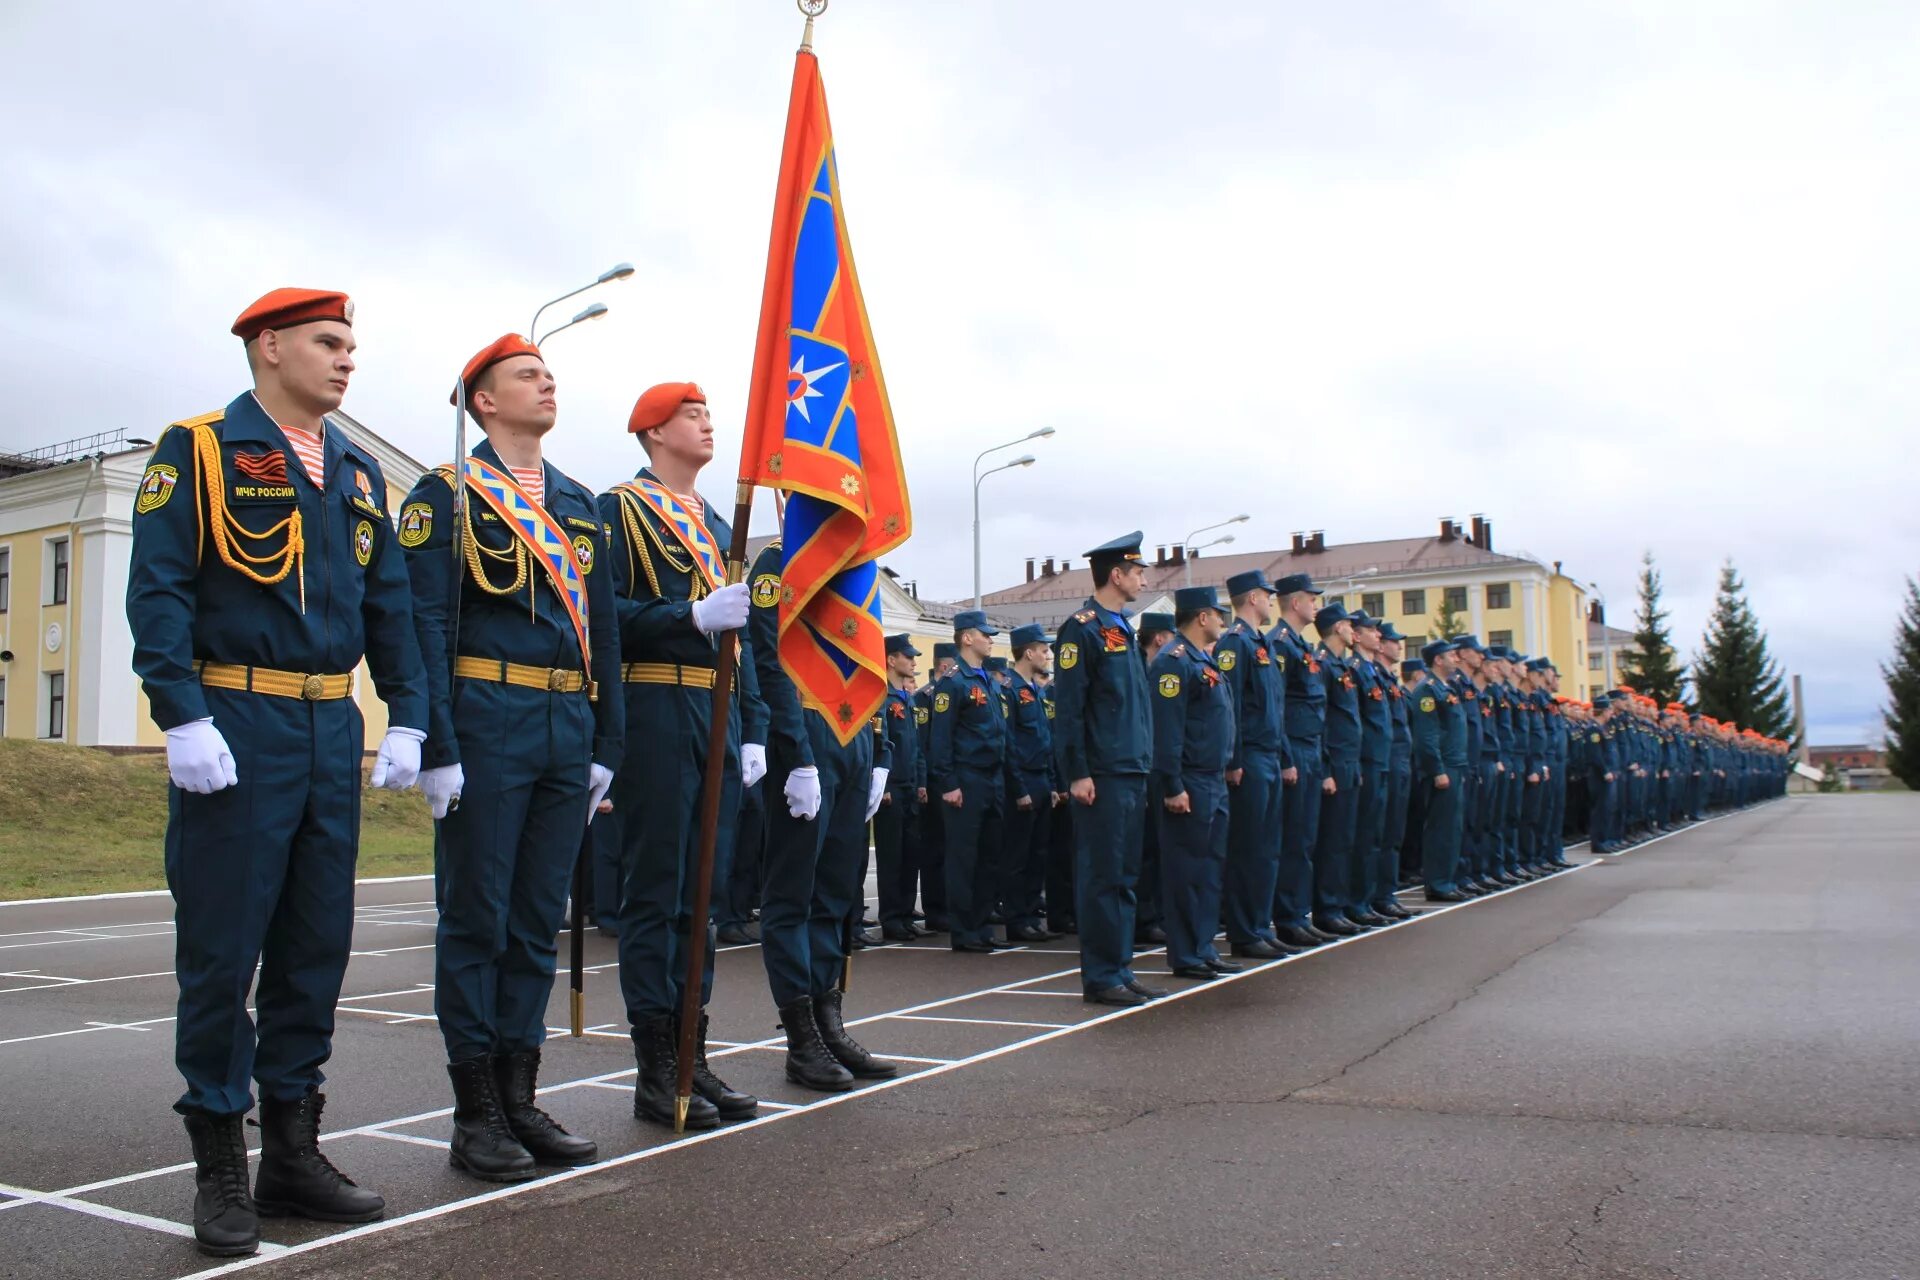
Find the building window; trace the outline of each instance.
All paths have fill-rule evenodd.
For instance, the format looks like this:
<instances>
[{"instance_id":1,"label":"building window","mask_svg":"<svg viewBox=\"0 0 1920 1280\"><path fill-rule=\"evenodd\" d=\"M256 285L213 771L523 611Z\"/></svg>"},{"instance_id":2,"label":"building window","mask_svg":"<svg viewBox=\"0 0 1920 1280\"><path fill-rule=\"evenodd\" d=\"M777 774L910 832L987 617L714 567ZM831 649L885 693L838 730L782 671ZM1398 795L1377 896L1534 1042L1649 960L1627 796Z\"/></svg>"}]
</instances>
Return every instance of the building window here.
<instances>
[{"instance_id":1,"label":"building window","mask_svg":"<svg viewBox=\"0 0 1920 1280\"><path fill-rule=\"evenodd\" d=\"M1404 633L1403 652L1409 657L1417 657L1420 649L1427 643L1430 638L1427 633Z\"/></svg>"},{"instance_id":2,"label":"building window","mask_svg":"<svg viewBox=\"0 0 1920 1280\"><path fill-rule=\"evenodd\" d=\"M0 548L0 614L8 611L10 595L10 561L11 553L9 548Z\"/></svg>"},{"instance_id":3,"label":"building window","mask_svg":"<svg viewBox=\"0 0 1920 1280\"><path fill-rule=\"evenodd\" d=\"M1427 612L1425 593L1423 589L1402 591L1402 613L1407 615L1422 616Z\"/></svg>"},{"instance_id":4,"label":"building window","mask_svg":"<svg viewBox=\"0 0 1920 1280\"><path fill-rule=\"evenodd\" d=\"M49 579L50 593L48 603L54 605L66 604L68 600L70 557L70 544L66 538L53 540L50 544L51 562Z\"/></svg>"},{"instance_id":5,"label":"building window","mask_svg":"<svg viewBox=\"0 0 1920 1280\"><path fill-rule=\"evenodd\" d=\"M1466 587L1444 587L1444 598L1446 607L1455 612L1465 612L1469 607Z\"/></svg>"},{"instance_id":6,"label":"building window","mask_svg":"<svg viewBox=\"0 0 1920 1280\"><path fill-rule=\"evenodd\" d=\"M1603 670L1602 655L1598 653L1593 653L1588 656L1588 670L1595 672L1599 672Z\"/></svg>"},{"instance_id":7,"label":"building window","mask_svg":"<svg viewBox=\"0 0 1920 1280\"><path fill-rule=\"evenodd\" d=\"M1372 593L1364 593L1361 598L1361 609L1374 617L1382 617L1385 613L1385 595L1382 591Z\"/></svg>"},{"instance_id":8,"label":"building window","mask_svg":"<svg viewBox=\"0 0 1920 1280\"><path fill-rule=\"evenodd\" d=\"M1512 588L1510 583L1487 584L1486 590L1486 607L1490 609L1503 609L1510 608L1512 604Z\"/></svg>"},{"instance_id":9,"label":"building window","mask_svg":"<svg viewBox=\"0 0 1920 1280\"><path fill-rule=\"evenodd\" d=\"M50 673L46 676L47 686L47 731L45 736L50 739L64 739L66 706L64 673Z\"/></svg>"},{"instance_id":10,"label":"building window","mask_svg":"<svg viewBox=\"0 0 1920 1280\"><path fill-rule=\"evenodd\" d=\"M1488 646L1512 648L1513 643L1513 634L1511 630L1496 630L1490 632L1487 640Z\"/></svg>"}]
</instances>

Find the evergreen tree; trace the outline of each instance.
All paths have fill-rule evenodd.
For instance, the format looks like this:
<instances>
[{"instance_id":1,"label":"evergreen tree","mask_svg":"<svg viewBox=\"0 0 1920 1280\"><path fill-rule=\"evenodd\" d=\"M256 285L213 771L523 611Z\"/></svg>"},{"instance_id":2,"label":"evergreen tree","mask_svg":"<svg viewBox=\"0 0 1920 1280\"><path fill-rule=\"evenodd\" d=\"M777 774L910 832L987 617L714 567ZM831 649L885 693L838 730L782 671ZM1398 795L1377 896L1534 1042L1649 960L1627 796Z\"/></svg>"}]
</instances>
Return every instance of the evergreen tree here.
<instances>
[{"instance_id":1,"label":"evergreen tree","mask_svg":"<svg viewBox=\"0 0 1920 1280\"><path fill-rule=\"evenodd\" d=\"M1778 666L1769 654L1766 639L1746 599L1744 585L1730 559L1722 567L1713 611L1692 665L1692 682L1699 708L1705 715L1753 728L1770 737L1792 739L1794 726L1789 694Z\"/></svg>"},{"instance_id":2,"label":"evergreen tree","mask_svg":"<svg viewBox=\"0 0 1920 1280\"><path fill-rule=\"evenodd\" d=\"M1902 617L1896 631L1894 655L1890 663L1881 667L1889 692L1889 705L1885 713L1887 766L1909 789L1920 790L1920 580L1909 578Z\"/></svg>"},{"instance_id":3,"label":"evergreen tree","mask_svg":"<svg viewBox=\"0 0 1920 1280\"><path fill-rule=\"evenodd\" d=\"M1447 592L1443 588L1440 593L1441 603L1434 622L1435 629L1433 634L1439 639L1450 639L1466 634L1469 629L1466 621L1457 610L1453 608Z\"/></svg>"},{"instance_id":4,"label":"evergreen tree","mask_svg":"<svg viewBox=\"0 0 1920 1280\"><path fill-rule=\"evenodd\" d=\"M1661 608L1662 581L1650 551L1643 553L1643 566L1639 582L1639 605L1631 648L1621 656L1622 679L1626 686L1663 704L1680 699L1686 680L1684 667L1676 663L1676 652L1671 642L1668 612Z\"/></svg>"}]
</instances>

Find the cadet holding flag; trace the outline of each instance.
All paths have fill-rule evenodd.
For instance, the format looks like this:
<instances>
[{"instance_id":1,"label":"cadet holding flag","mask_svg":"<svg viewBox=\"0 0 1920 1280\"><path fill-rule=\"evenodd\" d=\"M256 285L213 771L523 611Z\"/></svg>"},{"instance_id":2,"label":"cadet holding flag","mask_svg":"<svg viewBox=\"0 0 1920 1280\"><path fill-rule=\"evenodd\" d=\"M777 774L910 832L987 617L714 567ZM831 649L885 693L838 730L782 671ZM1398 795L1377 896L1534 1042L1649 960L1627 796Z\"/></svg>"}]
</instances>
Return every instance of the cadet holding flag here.
<instances>
[{"instance_id":1,"label":"cadet holding flag","mask_svg":"<svg viewBox=\"0 0 1920 1280\"><path fill-rule=\"evenodd\" d=\"M624 722L618 637L609 575L600 566L606 543L594 494L542 460L542 441L556 421L556 383L535 345L511 333L480 349L461 372L459 401L487 435L468 456L423 476L402 508L399 530L415 595L415 621L431 693L431 722L422 779L436 818L436 894L440 909L435 958L435 1002L455 1098L450 1164L483 1181L513 1181L535 1176L539 1165L572 1166L597 1159L596 1144L569 1134L533 1103L560 930L582 835L621 761ZM458 484L466 486L466 504L455 506Z\"/></svg>"},{"instance_id":2,"label":"cadet holding flag","mask_svg":"<svg viewBox=\"0 0 1920 1280\"><path fill-rule=\"evenodd\" d=\"M243 341L254 387L217 412L174 424L161 435L137 489L126 603L138 673L155 723L165 734L170 781L164 864L175 905L176 1065L187 1086L175 1105L191 1139L195 1168L194 1239L208 1256L250 1255L259 1248L259 1213L358 1223L382 1217L385 1201L343 1176L318 1149L323 1076L352 935L364 727L353 693L355 667L365 657L392 724L379 749L372 784L401 790L414 782L428 725L427 686L380 466L325 416L339 407L355 367L351 301L340 292L279 288L245 309L230 330ZM255 1194L249 1195L245 1116L260 1085L262 1151ZM257 1023L246 1005L253 986Z\"/></svg>"},{"instance_id":3,"label":"cadet holding flag","mask_svg":"<svg viewBox=\"0 0 1920 1280\"><path fill-rule=\"evenodd\" d=\"M1144 589L1145 571L1140 552L1142 534L1136 531L1088 551L1095 593L1060 628L1055 647L1055 753L1074 806L1076 919L1080 943L1082 995L1087 1002L1133 1007L1165 993L1139 983L1131 969L1136 880L1139 873L1152 738L1149 684L1132 629L1122 611Z\"/></svg>"},{"instance_id":4,"label":"cadet holding flag","mask_svg":"<svg viewBox=\"0 0 1920 1280\"><path fill-rule=\"evenodd\" d=\"M1222 878L1227 856L1229 808L1225 769L1234 747L1233 696L1211 653L1226 624L1213 586L1179 588L1175 594L1175 621L1180 636L1159 653L1148 673L1153 685L1154 760L1159 811L1151 817L1159 824L1168 962L1173 975L1207 982L1243 967L1221 959L1213 942L1219 926Z\"/></svg>"}]
</instances>

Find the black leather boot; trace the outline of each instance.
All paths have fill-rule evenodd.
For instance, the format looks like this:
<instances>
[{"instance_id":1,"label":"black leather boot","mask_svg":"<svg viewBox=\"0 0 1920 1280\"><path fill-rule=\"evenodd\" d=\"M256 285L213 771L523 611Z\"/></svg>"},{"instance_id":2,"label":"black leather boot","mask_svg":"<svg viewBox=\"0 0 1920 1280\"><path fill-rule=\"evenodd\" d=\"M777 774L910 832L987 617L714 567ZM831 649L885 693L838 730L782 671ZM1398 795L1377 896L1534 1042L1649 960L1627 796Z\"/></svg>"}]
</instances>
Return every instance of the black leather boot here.
<instances>
[{"instance_id":1,"label":"black leather boot","mask_svg":"<svg viewBox=\"0 0 1920 1280\"><path fill-rule=\"evenodd\" d=\"M635 1047L637 1071L633 1108L635 1117L670 1127L675 1126L678 1079L676 1048L677 1020L671 1015L661 1015L648 1019L631 1033ZM697 1082L689 1102L684 1128L688 1130L708 1130L718 1127L721 1118L715 1105L701 1094Z\"/></svg>"},{"instance_id":2,"label":"black leather boot","mask_svg":"<svg viewBox=\"0 0 1920 1280\"><path fill-rule=\"evenodd\" d=\"M788 1042L785 1072L789 1081L821 1092L846 1092L854 1086L854 1076L829 1051L823 1041L815 1017L813 999L808 996L802 996L780 1007L781 1024Z\"/></svg>"},{"instance_id":3,"label":"black leather boot","mask_svg":"<svg viewBox=\"0 0 1920 1280\"><path fill-rule=\"evenodd\" d=\"M712 1071L707 1059L708 1016L703 1010L699 1016L693 1084L694 1093L714 1106L722 1122L734 1122L753 1118L757 1115L758 1099L752 1095L735 1090Z\"/></svg>"},{"instance_id":4,"label":"black leather boot","mask_svg":"<svg viewBox=\"0 0 1920 1280\"><path fill-rule=\"evenodd\" d=\"M358 1186L338 1170L319 1149L319 1128L326 1095L311 1087L299 1100L287 1101L261 1097L262 1149L255 1190L256 1210L264 1216L294 1215L322 1221L349 1223L371 1222L384 1216L385 1202L379 1194Z\"/></svg>"},{"instance_id":5,"label":"black leather boot","mask_svg":"<svg viewBox=\"0 0 1920 1280\"><path fill-rule=\"evenodd\" d=\"M821 1040L832 1057L858 1079L883 1079L895 1077L899 1071L897 1064L876 1058L847 1033L843 1016L843 991L835 989L812 998L812 1006Z\"/></svg>"},{"instance_id":6,"label":"black leather boot","mask_svg":"<svg viewBox=\"0 0 1920 1280\"><path fill-rule=\"evenodd\" d=\"M515 1138L509 1126L495 1081L491 1055L483 1055L447 1065L456 1098L449 1163L452 1167L485 1181L510 1182L525 1180L538 1176L533 1156Z\"/></svg>"},{"instance_id":7,"label":"black leather boot","mask_svg":"<svg viewBox=\"0 0 1920 1280\"><path fill-rule=\"evenodd\" d=\"M495 1056L492 1060L496 1088L512 1135L540 1166L572 1167L594 1163L597 1158L597 1146L593 1141L572 1135L535 1104L541 1051L533 1049Z\"/></svg>"},{"instance_id":8,"label":"black leather boot","mask_svg":"<svg viewBox=\"0 0 1920 1280\"><path fill-rule=\"evenodd\" d=\"M260 1245L257 1209L249 1192L248 1166L242 1115L225 1116L192 1111L183 1118L192 1145L195 1167L194 1235L200 1252L213 1257L234 1257L254 1254Z\"/></svg>"}]
</instances>

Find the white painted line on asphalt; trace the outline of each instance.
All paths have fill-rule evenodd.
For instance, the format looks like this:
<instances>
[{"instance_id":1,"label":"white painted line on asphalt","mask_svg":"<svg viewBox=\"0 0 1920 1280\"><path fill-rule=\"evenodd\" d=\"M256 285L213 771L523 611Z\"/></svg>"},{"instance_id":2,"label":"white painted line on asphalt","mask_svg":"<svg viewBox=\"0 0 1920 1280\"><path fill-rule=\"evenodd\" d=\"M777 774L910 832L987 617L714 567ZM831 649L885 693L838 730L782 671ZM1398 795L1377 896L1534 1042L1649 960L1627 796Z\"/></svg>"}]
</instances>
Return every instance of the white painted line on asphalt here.
<instances>
[{"instance_id":1,"label":"white painted line on asphalt","mask_svg":"<svg viewBox=\"0 0 1920 1280\"><path fill-rule=\"evenodd\" d=\"M129 1226L139 1227L189 1239L193 1238L193 1228L187 1224L77 1199L67 1195L33 1191L0 1183L0 1192L17 1198L17 1204L33 1204L69 1210ZM274 1252L280 1251L285 1247L274 1245Z\"/></svg>"},{"instance_id":2,"label":"white painted line on asphalt","mask_svg":"<svg viewBox=\"0 0 1920 1280\"><path fill-rule=\"evenodd\" d=\"M1037 1022L905 1014L888 1015L891 1019L924 1022L1009 1027L1035 1029L1063 1029L1076 1024L1064 1024L1048 1022Z\"/></svg>"},{"instance_id":3,"label":"white painted line on asphalt","mask_svg":"<svg viewBox=\"0 0 1920 1280\"><path fill-rule=\"evenodd\" d=\"M928 1065L950 1065L956 1060L947 1058L927 1057L901 1053L888 1052L875 1055L890 1060Z\"/></svg>"},{"instance_id":4,"label":"white painted line on asphalt","mask_svg":"<svg viewBox=\"0 0 1920 1280\"><path fill-rule=\"evenodd\" d=\"M80 979L43 975L43 980L37 983L15 987L0 988L0 995L35 990L126 981L159 977L174 977L175 970L84 979ZM29 974L0 974L0 977L25 977Z\"/></svg>"},{"instance_id":5,"label":"white painted line on asphalt","mask_svg":"<svg viewBox=\"0 0 1920 1280\"><path fill-rule=\"evenodd\" d=\"M380 1129L368 1130L359 1136L369 1137L398 1142L406 1143L444 1150L450 1150L450 1142Z\"/></svg>"},{"instance_id":6,"label":"white painted line on asphalt","mask_svg":"<svg viewBox=\"0 0 1920 1280\"><path fill-rule=\"evenodd\" d=\"M0 1046L47 1040L91 1033L104 1030L145 1030L151 1026L175 1021L173 1016L150 1019L143 1023L89 1023L79 1028L0 1040Z\"/></svg>"}]
</instances>

